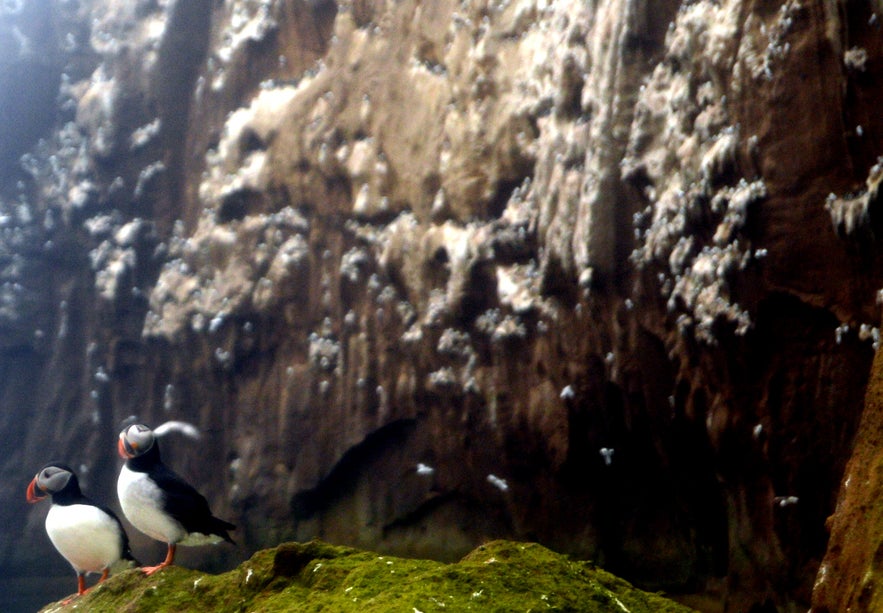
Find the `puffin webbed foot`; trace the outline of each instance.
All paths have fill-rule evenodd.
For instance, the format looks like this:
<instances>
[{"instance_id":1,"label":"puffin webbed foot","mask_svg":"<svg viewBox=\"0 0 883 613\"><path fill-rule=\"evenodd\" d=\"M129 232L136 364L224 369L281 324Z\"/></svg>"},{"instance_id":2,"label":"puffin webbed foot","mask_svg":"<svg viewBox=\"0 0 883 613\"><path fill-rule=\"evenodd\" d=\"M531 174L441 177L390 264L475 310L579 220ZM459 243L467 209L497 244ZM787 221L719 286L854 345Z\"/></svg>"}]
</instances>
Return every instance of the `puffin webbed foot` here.
<instances>
[{"instance_id":1,"label":"puffin webbed foot","mask_svg":"<svg viewBox=\"0 0 883 613\"><path fill-rule=\"evenodd\" d=\"M150 567L142 567L141 569L147 577L170 565L173 563L176 551L176 544L170 543L168 546L166 558L158 565Z\"/></svg>"},{"instance_id":2,"label":"puffin webbed foot","mask_svg":"<svg viewBox=\"0 0 883 613\"><path fill-rule=\"evenodd\" d=\"M170 565L169 563L164 562L155 566L143 567L140 569L146 576L150 576L154 574L160 570Z\"/></svg>"}]
</instances>

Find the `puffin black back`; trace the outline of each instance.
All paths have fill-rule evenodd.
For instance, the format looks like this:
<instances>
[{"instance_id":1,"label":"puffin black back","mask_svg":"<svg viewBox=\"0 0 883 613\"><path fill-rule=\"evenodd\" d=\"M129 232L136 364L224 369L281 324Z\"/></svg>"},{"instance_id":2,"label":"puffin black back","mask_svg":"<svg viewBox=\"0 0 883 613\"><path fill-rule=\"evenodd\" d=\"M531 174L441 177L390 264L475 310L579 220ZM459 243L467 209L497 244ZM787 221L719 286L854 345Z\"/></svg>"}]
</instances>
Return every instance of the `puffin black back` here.
<instances>
[{"instance_id":1,"label":"puffin black back","mask_svg":"<svg viewBox=\"0 0 883 613\"><path fill-rule=\"evenodd\" d=\"M148 473L151 478L164 493L163 508L167 513L182 524L187 532L197 532L205 534L215 534L232 544L236 542L229 536L228 531L235 529L235 525L213 516L206 498L180 476L160 461Z\"/></svg>"}]
</instances>

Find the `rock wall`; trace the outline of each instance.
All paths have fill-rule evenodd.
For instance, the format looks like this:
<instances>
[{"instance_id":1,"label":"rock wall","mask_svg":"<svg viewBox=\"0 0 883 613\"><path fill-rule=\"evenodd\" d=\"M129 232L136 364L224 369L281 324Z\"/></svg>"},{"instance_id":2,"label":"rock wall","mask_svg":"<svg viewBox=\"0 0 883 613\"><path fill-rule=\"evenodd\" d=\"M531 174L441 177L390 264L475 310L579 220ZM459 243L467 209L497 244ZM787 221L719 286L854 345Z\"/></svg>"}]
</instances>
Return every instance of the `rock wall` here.
<instances>
[{"instance_id":1,"label":"rock wall","mask_svg":"<svg viewBox=\"0 0 883 613\"><path fill-rule=\"evenodd\" d=\"M881 607L880 582L881 523L881 516L875 501L879 499L880 492L879 475L881 470L880 443L881 381L881 354L877 352L867 393L866 406L856 438L854 450L847 467L839 495L835 514L829 519L830 537L828 549L819 570L813 592L814 611L829 613L833 611L874 611Z\"/></svg>"},{"instance_id":2,"label":"rock wall","mask_svg":"<svg viewBox=\"0 0 883 613\"><path fill-rule=\"evenodd\" d=\"M118 463L112 449L124 419L193 421L205 434L199 445L175 438L163 443L170 463L201 486L218 514L239 523L240 551L210 550L191 560L219 568L283 539L321 538L401 554L454 559L491 537L528 539L598 562L643 587L680 592L729 612L809 605L840 483L859 423L871 360L879 342L877 290L883 285L879 253L881 41L878 4L713 2L371 1L46 0L3 4L0 112L0 264L0 441L0 492L17 502L30 475L51 456L78 466L85 489L112 501ZM0 520L26 529L0 534L0 563L13 574L65 571L41 533L42 515L16 502L0 506Z\"/></svg>"}]
</instances>

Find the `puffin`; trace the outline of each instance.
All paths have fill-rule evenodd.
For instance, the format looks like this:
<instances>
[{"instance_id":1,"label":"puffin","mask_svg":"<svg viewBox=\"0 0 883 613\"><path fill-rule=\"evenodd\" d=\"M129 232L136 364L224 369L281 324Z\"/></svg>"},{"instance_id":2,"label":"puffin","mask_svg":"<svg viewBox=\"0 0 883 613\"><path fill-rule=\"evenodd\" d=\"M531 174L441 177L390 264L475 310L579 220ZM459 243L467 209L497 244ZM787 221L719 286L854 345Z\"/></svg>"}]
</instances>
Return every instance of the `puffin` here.
<instances>
[{"instance_id":1,"label":"puffin","mask_svg":"<svg viewBox=\"0 0 883 613\"><path fill-rule=\"evenodd\" d=\"M234 525L213 515L205 498L191 485L165 465L161 459L156 433L144 424L135 424L127 427L119 434L118 453L126 461L119 475L117 489L120 504L124 515L134 527L151 538L167 544L167 556L159 565L141 568L145 574L150 575L173 564L177 545L195 545L216 544L224 541L235 544L228 531L236 529Z\"/></svg>"},{"instance_id":2,"label":"puffin","mask_svg":"<svg viewBox=\"0 0 883 613\"><path fill-rule=\"evenodd\" d=\"M77 476L71 468L61 463L49 463L42 468L31 481L27 489L26 499L31 504L51 496L52 505L45 519L45 528L52 544L73 568L77 575L77 596L86 593L85 578L86 573L101 573L99 583L107 579L112 565L123 558L137 564L130 550L127 535L119 519L111 509L90 499L81 492Z\"/></svg>"}]
</instances>

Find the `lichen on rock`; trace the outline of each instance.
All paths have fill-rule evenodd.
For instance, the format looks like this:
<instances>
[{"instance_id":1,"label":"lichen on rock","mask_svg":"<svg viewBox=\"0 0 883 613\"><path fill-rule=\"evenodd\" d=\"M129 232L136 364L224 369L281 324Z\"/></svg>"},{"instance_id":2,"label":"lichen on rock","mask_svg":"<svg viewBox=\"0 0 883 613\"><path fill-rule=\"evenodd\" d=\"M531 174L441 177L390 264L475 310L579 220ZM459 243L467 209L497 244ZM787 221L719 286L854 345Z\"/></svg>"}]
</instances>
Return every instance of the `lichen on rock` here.
<instances>
[{"instance_id":1,"label":"lichen on rock","mask_svg":"<svg viewBox=\"0 0 883 613\"><path fill-rule=\"evenodd\" d=\"M137 570L124 571L66 605L47 605L41 613L82 610L98 613L107 612L156 613L198 610L225 611L334 611L338 612L439 611L527 611L564 610L583 613L606 613L619 610L634 613L687 613L691 610L657 594L646 593L587 562L574 561L534 543L495 541L480 546L455 564L389 556L313 541L305 544L287 543L273 549L261 551L235 569L220 575L210 575L174 566L148 578Z\"/></svg>"}]
</instances>

